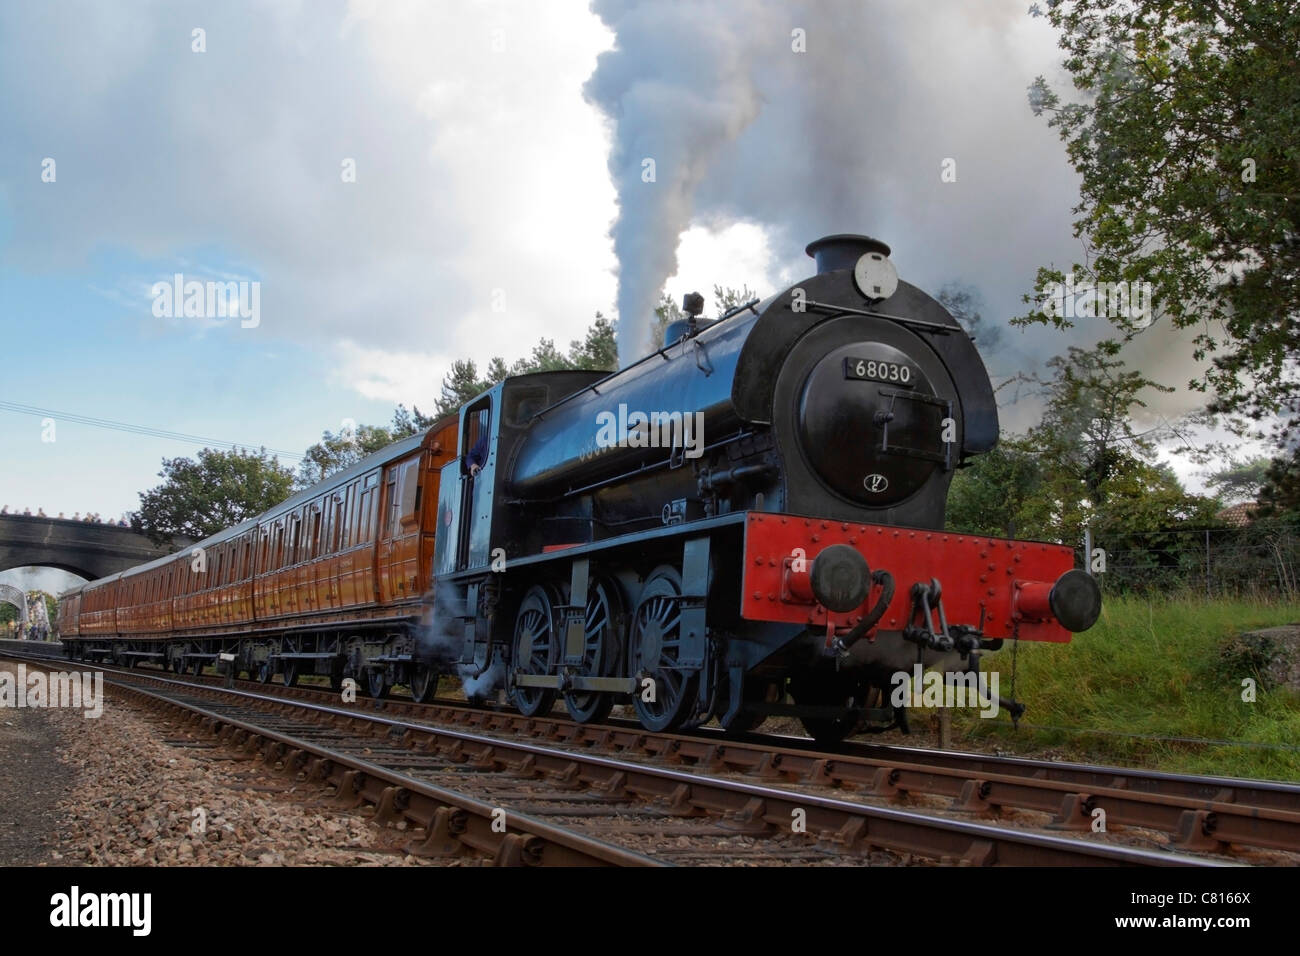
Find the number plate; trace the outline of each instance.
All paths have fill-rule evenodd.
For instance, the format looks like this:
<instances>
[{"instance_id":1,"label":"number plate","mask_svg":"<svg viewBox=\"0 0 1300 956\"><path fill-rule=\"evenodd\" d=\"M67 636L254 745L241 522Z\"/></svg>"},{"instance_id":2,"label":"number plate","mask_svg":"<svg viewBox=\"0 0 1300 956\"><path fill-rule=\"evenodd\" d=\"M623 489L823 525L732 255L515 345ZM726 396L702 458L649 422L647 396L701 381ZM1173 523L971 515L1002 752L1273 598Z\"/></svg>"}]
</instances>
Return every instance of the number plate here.
<instances>
[{"instance_id":1,"label":"number plate","mask_svg":"<svg viewBox=\"0 0 1300 956\"><path fill-rule=\"evenodd\" d=\"M844 361L844 375L846 379L851 379L882 382L910 388L915 386L918 375L914 368L906 363L889 362L881 360L847 357Z\"/></svg>"}]
</instances>

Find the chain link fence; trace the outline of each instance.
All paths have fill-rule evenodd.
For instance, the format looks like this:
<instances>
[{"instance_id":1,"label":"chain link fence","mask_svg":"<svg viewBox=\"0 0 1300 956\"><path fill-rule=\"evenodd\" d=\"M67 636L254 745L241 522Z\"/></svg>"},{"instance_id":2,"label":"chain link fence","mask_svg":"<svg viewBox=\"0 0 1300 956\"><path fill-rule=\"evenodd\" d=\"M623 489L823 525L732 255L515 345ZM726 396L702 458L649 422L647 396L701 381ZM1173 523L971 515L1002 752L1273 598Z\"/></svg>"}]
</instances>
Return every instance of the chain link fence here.
<instances>
[{"instance_id":1,"label":"chain link fence","mask_svg":"<svg viewBox=\"0 0 1300 956\"><path fill-rule=\"evenodd\" d=\"M1098 548L1104 553L1104 570L1096 575L1105 593L1199 593L1208 598L1223 597L1294 600L1300 597L1300 522L1262 519L1241 527L1205 529L1183 529L1147 532L1098 528L1092 533L1093 571L1099 571Z\"/></svg>"}]
</instances>

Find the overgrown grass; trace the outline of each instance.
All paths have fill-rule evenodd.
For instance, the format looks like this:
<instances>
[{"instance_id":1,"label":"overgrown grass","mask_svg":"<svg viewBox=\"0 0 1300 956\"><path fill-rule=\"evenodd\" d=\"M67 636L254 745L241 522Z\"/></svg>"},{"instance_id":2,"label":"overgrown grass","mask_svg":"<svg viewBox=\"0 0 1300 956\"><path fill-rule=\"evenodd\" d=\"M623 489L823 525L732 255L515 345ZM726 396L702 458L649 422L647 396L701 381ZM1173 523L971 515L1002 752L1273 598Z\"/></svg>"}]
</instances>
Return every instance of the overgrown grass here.
<instances>
[{"instance_id":1,"label":"overgrown grass","mask_svg":"<svg viewBox=\"0 0 1300 956\"><path fill-rule=\"evenodd\" d=\"M1246 654L1223 654L1233 636L1247 630L1300 622L1300 604L1175 598L1107 598L1099 623L1067 645L1027 643L1019 647L1015 696L1028 706L1019 729L1014 731L1004 710L996 719L981 719L975 710L958 709L953 712L954 741L1028 753L1049 750L1069 758L1178 771L1300 781L1300 695L1281 689L1267 689ZM1009 643L1000 653L987 655L982 669L999 672L1003 697L1011 694L1012 656ZM1258 687L1255 703L1242 701L1243 678L1254 677ZM1188 743L1154 737L1233 741L1234 745Z\"/></svg>"}]
</instances>

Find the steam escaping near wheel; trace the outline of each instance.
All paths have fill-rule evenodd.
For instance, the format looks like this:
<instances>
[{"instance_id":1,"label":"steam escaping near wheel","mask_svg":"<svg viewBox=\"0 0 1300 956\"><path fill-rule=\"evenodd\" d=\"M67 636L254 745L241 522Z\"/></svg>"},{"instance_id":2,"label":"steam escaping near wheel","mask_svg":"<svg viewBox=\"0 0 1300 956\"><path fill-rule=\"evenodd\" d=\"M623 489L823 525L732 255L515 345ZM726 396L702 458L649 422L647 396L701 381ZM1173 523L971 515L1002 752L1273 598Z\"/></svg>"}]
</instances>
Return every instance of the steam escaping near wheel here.
<instances>
[{"instance_id":1,"label":"steam escaping near wheel","mask_svg":"<svg viewBox=\"0 0 1300 956\"><path fill-rule=\"evenodd\" d=\"M467 700L490 700L504 684L506 673L504 662L495 655L482 665L458 662L465 641L463 620L450 612L460 609L463 599L455 587L444 582L437 585L434 591L434 605L439 611L431 625L419 629L416 636L416 659L445 674L454 672L460 680Z\"/></svg>"},{"instance_id":2,"label":"steam escaping near wheel","mask_svg":"<svg viewBox=\"0 0 1300 956\"><path fill-rule=\"evenodd\" d=\"M457 669L467 699L477 701L492 699L503 684L506 676L505 666L499 657L494 657L490 666L481 674L476 673L477 669L469 665L459 665Z\"/></svg>"},{"instance_id":3,"label":"steam escaping near wheel","mask_svg":"<svg viewBox=\"0 0 1300 956\"><path fill-rule=\"evenodd\" d=\"M459 620L449 615L436 615L432 623L419 629L416 634L416 658L427 662L443 671L449 670L452 663L458 659L464 640L463 630L458 628ZM454 607L459 598L457 590L443 581L435 586L434 607L441 609Z\"/></svg>"}]
</instances>

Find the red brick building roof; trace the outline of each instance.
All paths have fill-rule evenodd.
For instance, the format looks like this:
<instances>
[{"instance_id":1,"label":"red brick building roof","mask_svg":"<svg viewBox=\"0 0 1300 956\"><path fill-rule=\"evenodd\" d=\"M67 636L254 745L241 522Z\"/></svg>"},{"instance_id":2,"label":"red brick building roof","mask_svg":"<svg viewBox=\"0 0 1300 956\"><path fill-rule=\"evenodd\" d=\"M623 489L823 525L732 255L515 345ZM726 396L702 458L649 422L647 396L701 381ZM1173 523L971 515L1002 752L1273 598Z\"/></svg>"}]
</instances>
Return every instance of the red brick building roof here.
<instances>
[{"instance_id":1,"label":"red brick building roof","mask_svg":"<svg viewBox=\"0 0 1300 956\"><path fill-rule=\"evenodd\" d=\"M1259 507L1258 502L1247 502L1233 505L1217 513L1216 517L1230 526L1237 527L1242 527L1251 523L1254 518Z\"/></svg>"}]
</instances>

